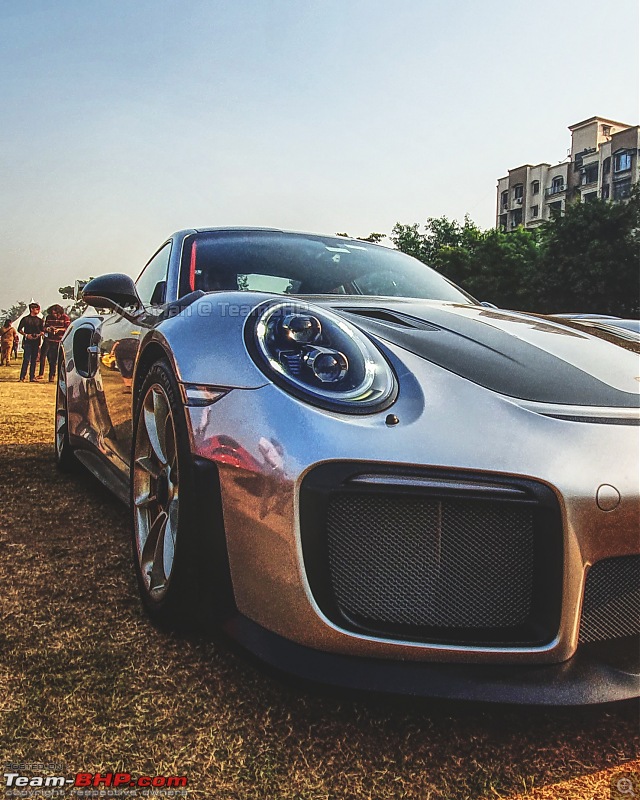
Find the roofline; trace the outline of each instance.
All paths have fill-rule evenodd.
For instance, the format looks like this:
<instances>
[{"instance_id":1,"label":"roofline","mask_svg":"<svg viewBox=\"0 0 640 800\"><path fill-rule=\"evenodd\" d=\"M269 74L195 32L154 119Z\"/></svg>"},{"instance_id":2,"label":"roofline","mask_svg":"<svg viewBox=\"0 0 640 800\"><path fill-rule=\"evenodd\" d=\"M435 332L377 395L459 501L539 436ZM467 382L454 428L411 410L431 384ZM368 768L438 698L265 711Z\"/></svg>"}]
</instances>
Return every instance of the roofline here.
<instances>
[{"instance_id":1,"label":"roofline","mask_svg":"<svg viewBox=\"0 0 640 800\"><path fill-rule=\"evenodd\" d=\"M569 131L573 131L588 124L598 121L599 122L609 123L617 125L621 125L627 127L635 127L630 124L598 116L595 116L569 126L568 127Z\"/></svg>"},{"instance_id":2,"label":"roofline","mask_svg":"<svg viewBox=\"0 0 640 800\"><path fill-rule=\"evenodd\" d=\"M222 231L253 231L276 232L280 233L289 232L279 228L252 226L215 226L211 227L199 227L193 230L198 233Z\"/></svg>"},{"instance_id":3,"label":"roofline","mask_svg":"<svg viewBox=\"0 0 640 800\"><path fill-rule=\"evenodd\" d=\"M334 233L325 233L310 231L286 229L270 227L250 226L219 226L217 227L203 227L182 229L173 233L168 237L167 242L178 237L185 237L192 234L226 232L245 232L250 233L254 232L277 233L288 235L312 236L343 241L350 241L356 243L380 247L384 249L391 249L384 244L371 242L352 236L344 236ZM391 238L385 234L385 239Z\"/></svg>"},{"instance_id":4,"label":"roofline","mask_svg":"<svg viewBox=\"0 0 640 800\"><path fill-rule=\"evenodd\" d=\"M535 169L541 167L545 167L550 168L558 165L552 165L547 162L541 162L534 165L528 164L524 164L518 167L508 170L508 174L502 177L498 178L498 181L506 180L510 177L510 173L524 168ZM563 161L559 163L564 163Z\"/></svg>"}]
</instances>

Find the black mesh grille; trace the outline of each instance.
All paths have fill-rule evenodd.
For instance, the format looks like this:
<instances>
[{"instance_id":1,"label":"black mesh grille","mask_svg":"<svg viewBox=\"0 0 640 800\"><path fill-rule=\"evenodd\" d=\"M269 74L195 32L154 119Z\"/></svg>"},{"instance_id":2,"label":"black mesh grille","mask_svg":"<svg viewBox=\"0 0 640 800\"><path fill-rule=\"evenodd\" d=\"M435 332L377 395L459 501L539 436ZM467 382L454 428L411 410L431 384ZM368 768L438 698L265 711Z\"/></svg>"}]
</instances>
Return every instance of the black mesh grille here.
<instances>
[{"instance_id":1,"label":"black mesh grille","mask_svg":"<svg viewBox=\"0 0 640 800\"><path fill-rule=\"evenodd\" d=\"M336 600L344 615L375 624L422 626L433 628L502 628L520 626L531 612L534 562L533 542L534 526L532 507L488 501L427 499L408 496L388 496L347 494L335 496L329 502L327 525L330 577Z\"/></svg>"},{"instance_id":2,"label":"black mesh grille","mask_svg":"<svg viewBox=\"0 0 640 800\"><path fill-rule=\"evenodd\" d=\"M588 572L585 590L579 640L583 643L617 638L640 633L640 556L626 556L607 559L597 562Z\"/></svg>"}]
</instances>

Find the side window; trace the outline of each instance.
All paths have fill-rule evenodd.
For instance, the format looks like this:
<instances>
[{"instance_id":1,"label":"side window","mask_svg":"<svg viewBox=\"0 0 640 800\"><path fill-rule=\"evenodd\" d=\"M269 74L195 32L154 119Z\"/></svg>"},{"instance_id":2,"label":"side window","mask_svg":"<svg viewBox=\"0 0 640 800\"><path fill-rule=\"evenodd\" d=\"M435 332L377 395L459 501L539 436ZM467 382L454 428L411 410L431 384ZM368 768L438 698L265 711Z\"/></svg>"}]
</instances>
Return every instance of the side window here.
<instances>
[{"instance_id":1,"label":"side window","mask_svg":"<svg viewBox=\"0 0 640 800\"><path fill-rule=\"evenodd\" d=\"M163 303L165 298L167 273L170 253L171 251L171 243L167 243L148 263L136 281L136 288L139 296L144 305L158 305Z\"/></svg>"}]
</instances>

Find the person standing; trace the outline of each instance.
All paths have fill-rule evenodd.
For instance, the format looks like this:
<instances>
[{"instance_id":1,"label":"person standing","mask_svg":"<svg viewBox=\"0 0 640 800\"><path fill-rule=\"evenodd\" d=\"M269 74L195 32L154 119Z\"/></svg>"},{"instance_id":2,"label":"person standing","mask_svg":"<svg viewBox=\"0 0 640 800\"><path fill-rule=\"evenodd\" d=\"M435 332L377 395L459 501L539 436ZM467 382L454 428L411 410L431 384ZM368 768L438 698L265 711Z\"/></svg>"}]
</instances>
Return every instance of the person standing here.
<instances>
[{"instance_id":1,"label":"person standing","mask_svg":"<svg viewBox=\"0 0 640 800\"><path fill-rule=\"evenodd\" d=\"M5 366L10 366L10 359L14 344L19 339L18 334L12 325L12 321L7 318L2 328L0 328L0 365Z\"/></svg>"},{"instance_id":2,"label":"person standing","mask_svg":"<svg viewBox=\"0 0 640 800\"><path fill-rule=\"evenodd\" d=\"M66 330L70 323L70 319L61 305L55 304L50 307L44 323L44 338L41 350L39 364L39 378L43 376L46 360L49 364L49 382L53 382L55 378L60 342Z\"/></svg>"},{"instance_id":3,"label":"person standing","mask_svg":"<svg viewBox=\"0 0 640 800\"><path fill-rule=\"evenodd\" d=\"M40 310L39 304L34 302L29 305L29 314L21 319L17 331L23 335L23 361L20 376L20 381L24 382L26 378L27 369L29 369L30 381L35 383L36 379L35 374L40 343L44 330L44 320L39 316Z\"/></svg>"}]
</instances>

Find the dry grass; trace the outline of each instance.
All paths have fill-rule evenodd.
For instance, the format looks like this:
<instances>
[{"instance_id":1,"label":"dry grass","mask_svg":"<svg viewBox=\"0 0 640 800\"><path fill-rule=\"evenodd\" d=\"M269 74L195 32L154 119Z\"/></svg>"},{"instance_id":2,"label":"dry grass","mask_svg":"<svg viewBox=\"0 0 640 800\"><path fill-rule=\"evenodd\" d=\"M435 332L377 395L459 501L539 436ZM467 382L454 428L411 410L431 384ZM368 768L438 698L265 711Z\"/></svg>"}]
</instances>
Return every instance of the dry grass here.
<instances>
[{"instance_id":1,"label":"dry grass","mask_svg":"<svg viewBox=\"0 0 640 800\"><path fill-rule=\"evenodd\" d=\"M53 385L18 384L16 367L0 368L0 437L4 482L0 523L0 758L6 761L54 761L64 764L67 773L122 770L135 774L187 774L192 797L220 800L325 800L337 798L384 798L448 799L511 798L586 800L609 797L609 779L623 769L639 769L637 708L629 705L582 710L535 710L422 703L417 706L371 698L352 699L283 685L222 641L172 638L155 630L142 613L130 567L126 511L86 474L68 478L56 472L51 450Z\"/></svg>"}]
</instances>

